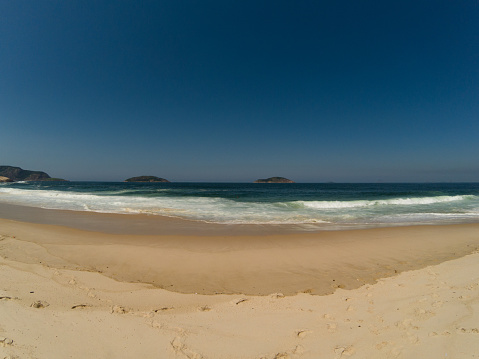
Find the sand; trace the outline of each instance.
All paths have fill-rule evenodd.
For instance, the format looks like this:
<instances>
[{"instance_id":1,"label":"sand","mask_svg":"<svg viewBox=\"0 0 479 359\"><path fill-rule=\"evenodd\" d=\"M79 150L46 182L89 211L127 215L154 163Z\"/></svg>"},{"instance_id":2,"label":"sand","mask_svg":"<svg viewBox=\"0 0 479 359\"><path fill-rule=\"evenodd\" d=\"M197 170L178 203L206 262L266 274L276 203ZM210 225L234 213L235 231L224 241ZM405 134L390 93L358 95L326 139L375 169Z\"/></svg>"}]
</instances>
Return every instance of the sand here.
<instances>
[{"instance_id":1,"label":"sand","mask_svg":"<svg viewBox=\"0 0 479 359\"><path fill-rule=\"evenodd\" d=\"M84 230L49 224L30 223L0 219L0 358L312 358L479 358L479 225L423 226L279 235L123 235Z\"/></svg>"}]
</instances>

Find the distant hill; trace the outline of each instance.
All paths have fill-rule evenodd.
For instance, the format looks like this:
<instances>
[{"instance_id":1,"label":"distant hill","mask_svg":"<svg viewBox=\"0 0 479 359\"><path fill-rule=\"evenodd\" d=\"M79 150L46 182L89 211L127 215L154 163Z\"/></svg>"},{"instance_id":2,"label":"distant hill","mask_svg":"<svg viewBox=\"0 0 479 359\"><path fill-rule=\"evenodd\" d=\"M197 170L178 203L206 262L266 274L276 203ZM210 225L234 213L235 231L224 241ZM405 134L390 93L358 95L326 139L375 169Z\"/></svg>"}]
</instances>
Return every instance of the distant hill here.
<instances>
[{"instance_id":1,"label":"distant hill","mask_svg":"<svg viewBox=\"0 0 479 359\"><path fill-rule=\"evenodd\" d=\"M36 171L24 170L20 167L6 166L0 166L0 176L9 178L13 181L39 181L46 180L51 178L47 173L40 171Z\"/></svg>"},{"instance_id":2,"label":"distant hill","mask_svg":"<svg viewBox=\"0 0 479 359\"><path fill-rule=\"evenodd\" d=\"M295 182L286 178L282 177L269 177L271 178L263 179L259 179L253 182L256 183L295 183Z\"/></svg>"},{"instance_id":3,"label":"distant hill","mask_svg":"<svg viewBox=\"0 0 479 359\"><path fill-rule=\"evenodd\" d=\"M162 182L166 183L171 182L163 178L161 178L154 176L137 176L139 177L134 177L126 179L125 182Z\"/></svg>"}]
</instances>

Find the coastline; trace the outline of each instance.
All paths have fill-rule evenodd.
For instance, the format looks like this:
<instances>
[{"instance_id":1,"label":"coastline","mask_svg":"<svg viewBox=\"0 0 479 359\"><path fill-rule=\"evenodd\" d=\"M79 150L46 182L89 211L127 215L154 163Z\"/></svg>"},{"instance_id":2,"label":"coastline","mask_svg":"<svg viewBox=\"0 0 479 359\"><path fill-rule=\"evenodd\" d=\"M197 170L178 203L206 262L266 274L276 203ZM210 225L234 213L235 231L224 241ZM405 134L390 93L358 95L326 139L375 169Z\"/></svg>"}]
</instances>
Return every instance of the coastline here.
<instances>
[{"instance_id":1,"label":"coastline","mask_svg":"<svg viewBox=\"0 0 479 359\"><path fill-rule=\"evenodd\" d=\"M83 211L49 209L4 203L0 203L0 218L31 223L63 226L82 230L112 234L147 235L190 235L211 236L226 235L230 236L245 235L254 235L277 234L320 231L321 227L308 224L263 224L220 224L175 217L168 217L159 215L106 213Z\"/></svg>"},{"instance_id":2,"label":"coastline","mask_svg":"<svg viewBox=\"0 0 479 359\"><path fill-rule=\"evenodd\" d=\"M268 234L240 232L226 236L223 231L191 234L186 231L160 235L106 233L57 225L22 222L10 219L0 219L0 266L2 281L0 296L0 315L3 319L0 333L0 354L12 357L60 358L103 357L127 358L135 355L147 358L348 358L406 358L464 357L478 352L479 254L479 224L398 227L306 233Z\"/></svg>"},{"instance_id":3,"label":"coastline","mask_svg":"<svg viewBox=\"0 0 479 359\"><path fill-rule=\"evenodd\" d=\"M452 183L448 184L295 184L288 185L274 184L259 185L255 184L198 183L168 184L100 183L78 182L51 184L34 182L0 186L1 202L15 205L0 205L0 217L40 223L65 225L81 229L106 232L139 234L198 234L219 234L232 235L244 233L249 234L287 233L430 224L479 223L479 184ZM20 206L38 207L33 209ZM42 207L51 209L42 211Z\"/></svg>"}]
</instances>

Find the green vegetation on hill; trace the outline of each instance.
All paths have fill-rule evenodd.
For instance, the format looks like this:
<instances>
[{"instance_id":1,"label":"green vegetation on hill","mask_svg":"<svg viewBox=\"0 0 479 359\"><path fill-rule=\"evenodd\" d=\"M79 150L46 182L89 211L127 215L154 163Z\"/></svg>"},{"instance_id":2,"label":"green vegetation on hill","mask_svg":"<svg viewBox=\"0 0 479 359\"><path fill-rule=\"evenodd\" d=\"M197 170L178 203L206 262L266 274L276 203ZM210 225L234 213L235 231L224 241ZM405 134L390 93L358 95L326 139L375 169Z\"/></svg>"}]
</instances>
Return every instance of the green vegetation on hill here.
<instances>
[{"instance_id":1,"label":"green vegetation on hill","mask_svg":"<svg viewBox=\"0 0 479 359\"><path fill-rule=\"evenodd\" d=\"M169 182L168 180L154 176L137 176L139 177L134 177L126 179L125 182Z\"/></svg>"},{"instance_id":2,"label":"green vegetation on hill","mask_svg":"<svg viewBox=\"0 0 479 359\"><path fill-rule=\"evenodd\" d=\"M259 179L254 182L255 183L295 183L295 182L286 178L282 177L269 177L271 178L263 179Z\"/></svg>"}]
</instances>

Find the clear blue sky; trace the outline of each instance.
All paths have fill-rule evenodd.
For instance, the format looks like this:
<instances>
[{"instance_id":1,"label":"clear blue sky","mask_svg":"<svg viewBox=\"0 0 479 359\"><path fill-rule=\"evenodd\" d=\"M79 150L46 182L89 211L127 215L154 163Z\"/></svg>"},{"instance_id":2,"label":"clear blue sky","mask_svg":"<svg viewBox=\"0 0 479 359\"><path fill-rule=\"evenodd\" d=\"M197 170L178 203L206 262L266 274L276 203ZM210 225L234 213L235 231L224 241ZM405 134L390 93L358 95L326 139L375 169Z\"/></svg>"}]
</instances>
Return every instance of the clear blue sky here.
<instances>
[{"instance_id":1,"label":"clear blue sky","mask_svg":"<svg viewBox=\"0 0 479 359\"><path fill-rule=\"evenodd\" d=\"M138 175L156 175L174 181L248 181L271 176L284 176L300 182L347 181L479 181L479 4L476 0L454 1L176 1L74 1L0 0L0 165L14 165L73 180L119 180Z\"/></svg>"}]
</instances>

